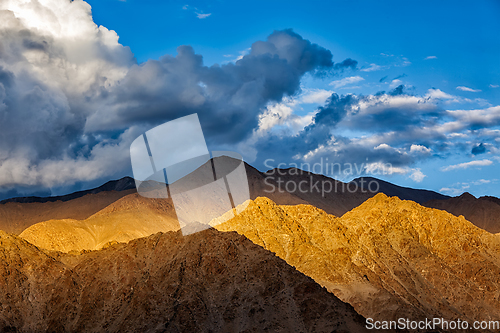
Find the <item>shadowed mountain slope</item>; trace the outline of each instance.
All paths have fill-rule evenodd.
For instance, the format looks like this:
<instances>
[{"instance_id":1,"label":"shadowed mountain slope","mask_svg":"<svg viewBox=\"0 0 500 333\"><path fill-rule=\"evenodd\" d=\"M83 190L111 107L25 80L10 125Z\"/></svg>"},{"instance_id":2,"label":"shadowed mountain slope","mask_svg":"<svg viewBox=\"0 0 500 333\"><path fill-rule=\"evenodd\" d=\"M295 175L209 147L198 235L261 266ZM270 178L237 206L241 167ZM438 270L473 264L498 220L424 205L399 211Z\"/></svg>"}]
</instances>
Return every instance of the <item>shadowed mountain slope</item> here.
<instances>
[{"instance_id":1,"label":"shadowed mountain slope","mask_svg":"<svg viewBox=\"0 0 500 333\"><path fill-rule=\"evenodd\" d=\"M402 201L395 197L389 198L383 194L378 194L350 212L339 218L327 214L322 210L308 205L280 206L265 198L259 198L251 203L243 214L215 227L222 231L237 231L256 243L273 252L306 275L310 276L341 299L352 304L359 313L368 318L396 320L400 317L418 319L438 317L449 319L500 320L499 296L500 292L500 238L478 228L463 218L458 218L446 212L423 207L411 201Z\"/></svg>"},{"instance_id":2,"label":"shadowed mountain slope","mask_svg":"<svg viewBox=\"0 0 500 333\"><path fill-rule=\"evenodd\" d=\"M444 200L432 200L422 204L427 207L444 210L456 216L463 216L478 227L492 233L500 233L500 199L488 196L477 198L466 192L460 196Z\"/></svg>"},{"instance_id":3,"label":"shadowed mountain slope","mask_svg":"<svg viewBox=\"0 0 500 333\"><path fill-rule=\"evenodd\" d=\"M422 189L417 189L406 187L399 186L376 178L370 177L361 177L353 180L352 182L357 184L364 189L369 189L370 182L376 182L378 186L376 193L383 193L388 196L393 197L397 197L402 200L410 200L416 202L420 204L424 203L430 200L442 200L452 198L449 196L438 193L434 191ZM375 183L371 187L372 190L375 190Z\"/></svg>"},{"instance_id":4,"label":"shadowed mountain slope","mask_svg":"<svg viewBox=\"0 0 500 333\"><path fill-rule=\"evenodd\" d=\"M118 180L113 180L106 183L96 188L82 191L78 191L73 193L61 196L39 197L18 197L4 200L0 201L0 204L13 203L41 203L61 201L64 202L76 199L85 196L89 194L97 194L102 192L106 192L117 191L117 192L130 190L135 188L135 182L133 178L129 177L125 177Z\"/></svg>"},{"instance_id":5,"label":"shadowed mountain slope","mask_svg":"<svg viewBox=\"0 0 500 333\"><path fill-rule=\"evenodd\" d=\"M349 305L344 303L282 260L236 233L221 233L211 229L186 237L177 232L157 234L125 244L118 244L103 250L75 256L61 254L51 257L18 237L0 233L0 331L41 332L364 332L364 319Z\"/></svg>"},{"instance_id":6,"label":"shadowed mountain slope","mask_svg":"<svg viewBox=\"0 0 500 333\"><path fill-rule=\"evenodd\" d=\"M311 204L333 215L340 216L358 206L376 193L369 190L368 186L372 181L378 184L371 184L370 189L380 188L380 191L390 196L397 196L401 198L415 201L419 203L433 199L443 199L450 198L431 191L411 189L397 186L374 178L365 177L363 181L365 186L361 186L360 178L350 183L344 183L325 176L304 171L295 168L285 169L274 169L264 173L245 163L251 199L255 199L260 196L269 198L275 202L284 205ZM134 180L128 177L115 181L111 181L95 189L73 193L65 196L44 198L18 198L5 200L0 203L0 229L15 234L19 234L25 229L36 223L52 220L85 220L116 201L128 195L136 193ZM226 166L230 168L239 165L240 161L227 157L219 157L215 159L225 159ZM206 175L205 169L212 173L212 167L206 168L212 162L208 162L202 166L199 174Z\"/></svg>"}]
</instances>

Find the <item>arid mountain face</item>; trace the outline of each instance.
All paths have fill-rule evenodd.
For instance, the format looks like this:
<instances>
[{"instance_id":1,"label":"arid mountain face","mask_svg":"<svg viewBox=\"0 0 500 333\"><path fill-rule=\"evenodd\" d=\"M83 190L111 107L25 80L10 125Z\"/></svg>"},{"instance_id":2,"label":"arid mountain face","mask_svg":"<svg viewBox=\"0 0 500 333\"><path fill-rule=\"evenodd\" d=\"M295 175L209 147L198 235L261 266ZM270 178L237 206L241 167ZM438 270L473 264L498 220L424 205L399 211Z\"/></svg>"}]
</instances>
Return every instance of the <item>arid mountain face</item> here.
<instances>
[{"instance_id":1,"label":"arid mountain face","mask_svg":"<svg viewBox=\"0 0 500 333\"><path fill-rule=\"evenodd\" d=\"M51 220L35 224L23 231L19 236L40 248L65 252L87 250L97 250L110 243L117 242L127 242L134 239L148 236L160 232L175 231L179 229L179 225L171 199L147 199L135 193L123 197L85 220Z\"/></svg>"},{"instance_id":2,"label":"arid mountain face","mask_svg":"<svg viewBox=\"0 0 500 333\"><path fill-rule=\"evenodd\" d=\"M364 319L348 304L344 303L309 278L269 252L235 233L221 233L211 229L184 238L179 232L160 233L125 244L117 244L100 251L77 255L43 252L20 238L0 232L0 331L39 332L337 332L364 332Z\"/></svg>"},{"instance_id":3,"label":"arid mountain face","mask_svg":"<svg viewBox=\"0 0 500 333\"><path fill-rule=\"evenodd\" d=\"M488 196L477 198L468 193L465 193L460 196L444 200L432 200L422 204L427 207L444 210L456 216L462 215L469 221L481 228L492 233L500 233L500 199Z\"/></svg>"},{"instance_id":4,"label":"arid mountain face","mask_svg":"<svg viewBox=\"0 0 500 333\"><path fill-rule=\"evenodd\" d=\"M25 229L36 223L51 220L68 219L83 220L91 216L123 197L135 192L135 190L126 190L124 191L108 191L96 193L91 193L84 196L66 201L30 202L10 202L0 203L0 230L15 234L19 234Z\"/></svg>"},{"instance_id":5,"label":"arid mountain face","mask_svg":"<svg viewBox=\"0 0 500 333\"><path fill-rule=\"evenodd\" d=\"M50 220L69 219L83 220L98 212L117 200L125 196L135 192L135 183L133 179L129 177L125 177L119 180L110 181L99 187L62 196L50 197L29 197L8 199L0 202L0 230L15 234L19 234L25 229L36 223Z\"/></svg>"},{"instance_id":6,"label":"arid mountain face","mask_svg":"<svg viewBox=\"0 0 500 333\"><path fill-rule=\"evenodd\" d=\"M379 192L422 203L433 199L446 199L449 198L432 191L411 189L397 186L374 178L357 179L350 183L344 183L331 178L294 168L286 169L274 169L265 173L261 172L249 165L245 164L248 180L251 200L260 197L268 197L276 203L282 205L310 204L321 209L330 214L341 216L359 205ZM75 193L60 197L38 198L33 197L11 199L0 202L0 230L19 235L23 231L36 223L54 220L60 225L66 225L69 220L85 220L118 200L137 192L132 178L126 177L116 181L111 181L95 189ZM229 167L239 165L240 161L227 157L218 157L226 160L225 165ZM212 166L203 165L194 173L205 175L204 168L212 172ZM166 200L166 205L171 204L171 200Z\"/></svg>"},{"instance_id":7,"label":"arid mountain face","mask_svg":"<svg viewBox=\"0 0 500 333\"><path fill-rule=\"evenodd\" d=\"M287 193L299 198L304 202L297 203L308 203L325 211L330 214L340 216L357 206L376 194L362 188L355 184L344 183L322 175L312 173L294 168L288 169L277 169L271 170L266 173L261 173L261 181L263 189L260 193L255 193L261 197L267 197L274 201L273 196L277 196L281 193ZM275 202L279 204L288 204L280 200Z\"/></svg>"},{"instance_id":8,"label":"arid mountain face","mask_svg":"<svg viewBox=\"0 0 500 333\"><path fill-rule=\"evenodd\" d=\"M439 317L450 319L500 320L500 238L476 227L462 217L458 218L446 212L423 207L416 203L378 194L350 212L339 218L327 214L322 210L308 205L290 206L280 206L266 198L259 198L251 203L243 214L215 228L222 231L235 231L246 236L255 243L275 253L300 271L314 279L345 302L349 302L362 316L380 319L396 319L402 317L417 319Z\"/></svg>"}]
</instances>

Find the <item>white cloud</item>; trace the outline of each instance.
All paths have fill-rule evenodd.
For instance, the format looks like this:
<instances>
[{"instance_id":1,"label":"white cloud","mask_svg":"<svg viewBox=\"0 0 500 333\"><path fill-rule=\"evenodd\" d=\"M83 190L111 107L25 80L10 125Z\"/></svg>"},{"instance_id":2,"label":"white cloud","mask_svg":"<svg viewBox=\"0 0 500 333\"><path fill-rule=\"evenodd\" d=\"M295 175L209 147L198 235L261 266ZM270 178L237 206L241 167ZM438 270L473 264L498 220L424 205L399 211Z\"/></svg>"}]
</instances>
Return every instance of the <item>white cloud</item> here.
<instances>
[{"instance_id":1,"label":"white cloud","mask_svg":"<svg viewBox=\"0 0 500 333\"><path fill-rule=\"evenodd\" d=\"M374 63L371 63L369 67L365 68L362 68L361 71L366 72L378 71L384 69L384 67L382 66L380 66Z\"/></svg>"},{"instance_id":2,"label":"white cloud","mask_svg":"<svg viewBox=\"0 0 500 333\"><path fill-rule=\"evenodd\" d=\"M208 14L202 13L197 13L196 12L197 18L202 19L204 19L212 15L211 13L206 13Z\"/></svg>"},{"instance_id":3,"label":"white cloud","mask_svg":"<svg viewBox=\"0 0 500 333\"><path fill-rule=\"evenodd\" d=\"M403 61L401 65L402 66L404 66L402 67L408 66L412 64L409 60L408 58L404 57L403 58L402 57Z\"/></svg>"},{"instance_id":4,"label":"white cloud","mask_svg":"<svg viewBox=\"0 0 500 333\"><path fill-rule=\"evenodd\" d=\"M437 56L427 56L424 60L438 59L437 58Z\"/></svg>"},{"instance_id":5,"label":"white cloud","mask_svg":"<svg viewBox=\"0 0 500 333\"><path fill-rule=\"evenodd\" d=\"M374 148L375 150L386 149L394 149L394 148L385 143L383 143L379 145Z\"/></svg>"},{"instance_id":6,"label":"white cloud","mask_svg":"<svg viewBox=\"0 0 500 333\"><path fill-rule=\"evenodd\" d=\"M473 186L479 186L498 182L498 179L484 180L486 179L479 179L479 180L468 182L460 182L453 184L448 187L441 188L439 192L444 192L448 194L453 196L457 196L460 195Z\"/></svg>"},{"instance_id":7,"label":"white cloud","mask_svg":"<svg viewBox=\"0 0 500 333\"><path fill-rule=\"evenodd\" d=\"M479 185L488 184L492 182L492 180L491 180L480 179L471 183L474 185Z\"/></svg>"},{"instance_id":8,"label":"white cloud","mask_svg":"<svg viewBox=\"0 0 500 333\"><path fill-rule=\"evenodd\" d=\"M412 169L411 173L409 176L409 178L418 183L422 182L423 180L426 176L419 168L415 168L417 169Z\"/></svg>"},{"instance_id":9,"label":"white cloud","mask_svg":"<svg viewBox=\"0 0 500 333\"><path fill-rule=\"evenodd\" d=\"M440 189L439 191L447 194L453 196L458 196L465 192L466 189L470 187L469 186L465 186L463 187L457 188L453 188L445 187Z\"/></svg>"},{"instance_id":10,"label":"white cloud","mask_svg":"<svg viewBox=\"0 0 500 333\"><path fill-rule=\"evenodd\" d=\"M347 77L339 80L333 81L328 85L330 85L337 89L343 87L347 85L353 84L362 81L364 81L364 78L360 76L355 76L351 77Z\"/></svg>"},{"instance_id":11,"label":"white cloud","mask_svg":"<svg viewBox=\"0 0 500 333\"><path fill-rule=\"evenodd\" d=\"M410 152L412 153L416 153L427 154L431 153L431 149L430 149L426 147L425 146L412 144L410 148Z\"/></svg>"},{"instance_id":12,"label":"white cloud","mask_svg":"<svg viewBox=\"0 0 500 333\"><path fill-rule=\"evenodd\" d=\"M394 79L394 81L393 79L389 86L391 88L395 88L401 85L402 83L402 81L398 79Z\"/></svg>"},{"instance_id":13,"label":"white cloud","mask_svg":"<svg viewBox=\"0 0 500 333\"><path fill-rule=\"evenodd\" d=\"M473 89L468 87L462 86L457 86L456 89L459 90L469 92L481 92L481 90L477 89Z\"/></svg>"},{"instance_id":14,"label":"white cloud","mask_svg":"<svg viewBox=\"0 0 500 333\"><path fill-rule=\"evenodd\" d=\"M426 97L429 97L435 99L453 100L457 100L457 97L453 95L446 93L439 89L429 89L426 95Z\"/></svg>"},{"instance_id":15,"label":"white cloud","mask_svg":"<svg viewBox=\"0 0 500 333\"><path fill-rule=\"evenodd\" d=\"M492 84L490 84L489 87L492 88L499 88L500 86L500 85Z\"/></svg>"},{"instance_id":16,"label":"white cloud","mask_svg":"<svg viewBox=\"0 0 500 333\"><path fill-rule=\"evenodd\" d=\"M396 174L405 175L412 180L418 183L422 182L426 175L422 172L420 168L400 167L395 167L388 163L374 162L376 163L370 163L365 166L365 171L367 174L380 175L389 175Z\"/></svg>"},{"instance_id":17,"label":"white cloud","mask_svg":"<svg viewBox=\"0 0 500 333\"><path fill-rule=\"evenodd\" d=\"M439 89L438 89L433 88L428 90L427 94L425 96L430 99L432 99L443 100L446 104L457 103L476 103L483 106L487 106L491 105L485 100L480 98L471 99L453 95L444 92Z\"/></svg>"},{"instance_id":18,"label":"white cloud","mask_svg":"<svg viewBox=\"0 0 500 333\"><path fill-rule=\"evenodd\" d=\"M304 89L304 93L301 97L300 99L301 103L308 104L324 104L328 98L332 95L333 92L329 90L319 89Z\"/></svg>"},{"instance_id":19,"label":"white cloud","mask_svg":"<svg viewBox=\"0 0 500 333\"><path fill-rule=\"evenodd\" d=\"M482 160L479 160L462 163L441 168L441 170L445 172L448 171L459 169L466 169L471 167L475 167L488 166L493 164L494 163L490 160L486 159Z\"/></svg>"}]
</instances>

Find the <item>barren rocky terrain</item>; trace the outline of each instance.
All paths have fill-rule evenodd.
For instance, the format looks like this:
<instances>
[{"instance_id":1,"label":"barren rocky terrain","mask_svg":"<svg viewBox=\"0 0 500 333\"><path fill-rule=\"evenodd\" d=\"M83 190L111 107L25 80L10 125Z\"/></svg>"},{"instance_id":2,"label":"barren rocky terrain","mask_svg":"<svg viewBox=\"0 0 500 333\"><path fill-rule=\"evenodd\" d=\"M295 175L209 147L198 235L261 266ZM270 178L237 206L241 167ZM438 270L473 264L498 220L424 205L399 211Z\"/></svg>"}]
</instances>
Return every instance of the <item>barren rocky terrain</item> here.
<instances>
[{"instance_id":1,"label":"barren rocky terrain","mask_svg":"<svg viewBox=\"0 0 500 333\"><path fill-rule=\"evenodd\" d=\"M343 302L279 258L236 233L223 233L210 229L184 238L179 232L160 233L125 244L116 244L103 250L75 255L42 251L18 237L0 232L0 331L21 332L364 332L364 320L350 305Z\"/></svg>"},{"instance_id":2,"label":"barren rocky terrain","mask_svg":"<svg viewBox=\"0 0 500 333\"><path fill-rule=\"evenodd\" d=\"M65 252L87 250L97 250L110 243L117 242L127 242L136 238L145 237L158 232L164 232L178 230L179 226L171 199L151 199L142 197L135 192L120 199L85 220L51 220L35 224L23 231L19 236L41 248Z\"/></svg>"},{"instance_id":3,"label":"barren rocky terrain","mask_svg":"<svg viewBox=\"0 0 500 333\"><path fill-rule=\"evenodd\" d=\"M366 317L382 319L438 317L483 320L500 320L500 238L477 227L463 218L456 217L446 212L423 207L414 202L401 200L378 194L339 219L310 205L280 206L266 198L259 198L251 203L244 213L216 227L220 231L236 231L246 236L255 243L273 252L306 275L310 276L341 299L352 304L359 313Z\"/></svg>"}]
</instances>

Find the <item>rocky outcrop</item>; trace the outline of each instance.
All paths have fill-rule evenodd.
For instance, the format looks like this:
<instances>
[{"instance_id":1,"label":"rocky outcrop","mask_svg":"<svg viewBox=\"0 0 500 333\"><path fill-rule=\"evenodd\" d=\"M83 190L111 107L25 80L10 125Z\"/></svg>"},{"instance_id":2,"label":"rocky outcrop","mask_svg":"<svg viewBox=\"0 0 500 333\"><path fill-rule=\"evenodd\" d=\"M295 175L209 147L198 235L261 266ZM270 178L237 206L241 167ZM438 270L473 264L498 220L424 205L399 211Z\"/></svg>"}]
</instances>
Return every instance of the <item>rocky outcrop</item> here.
<instances>
[{"instance_id":1,"label":"rocky outcrop","mask_svg":"<svg viewBox=\"0 0 500 333\"><path fill-rule=\"evenodd\" d=\"M352 304L359 313L366 317L389 320L402 317L415 319L432 318L488 320L500 320L500 238L480 229L461 217L456 217L446 212L422 207L417 203L379 194L340 218L329 215L317 208L308 205L280 206L266 198L259 198L250 204L244 213L216 227L220 231L235 231L246 236L255 243L275 253L302 272L311 277L341 299Z\"/></svg>"},{"instance_id":2,"label":"rocky outcrop","mask_svg":"<svg viewBox=\"0 0 500 333\"><path fill-rule=\"evenodd\" d=\"M76 255L57 253L45 253L20 238L0 232L0 331L39 332L337 332L364 332L364 320L350 305L343 302L282 260L236 233L221 233L211 229L185 237L179 232L160 233L125 244L115 244L103 250Z\"/></svg>"}]
</instances>

